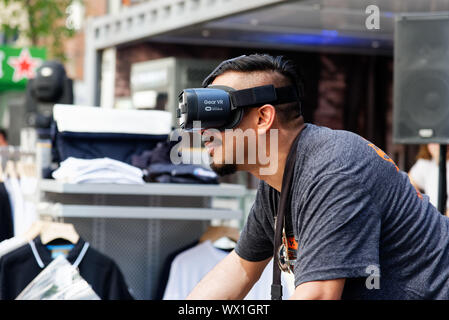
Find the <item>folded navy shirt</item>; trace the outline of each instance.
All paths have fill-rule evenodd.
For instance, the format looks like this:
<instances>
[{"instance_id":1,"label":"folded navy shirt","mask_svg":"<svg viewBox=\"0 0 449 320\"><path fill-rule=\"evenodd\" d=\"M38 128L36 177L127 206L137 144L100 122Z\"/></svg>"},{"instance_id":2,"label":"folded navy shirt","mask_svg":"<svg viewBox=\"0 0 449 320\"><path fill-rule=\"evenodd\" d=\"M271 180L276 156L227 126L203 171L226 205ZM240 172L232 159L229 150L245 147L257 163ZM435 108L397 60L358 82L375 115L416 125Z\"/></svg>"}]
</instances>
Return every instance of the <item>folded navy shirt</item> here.
<instances>
[{"instance_id":1,"label":"folded navy shirt","mask_svg":"<svg viewBox=\"0 0 449 320\"><path fill-rule=\"evenodd\" d=\"M163 142L159 142L155 148L151 150L147 150L140 154L133 155L132 160L132 165L145 170L144 180L147 182L172 183L199 184L218 184L219 182L217 174L211 170L199 165L187 164L173 164L170 159L170 155L171 149L179 142L175 141L167 141Z\"/></svg>"},{"instance_id":2,"label":"folded navy shirt","mask_svg":"<svg viewBox=\"0 0 449 320\"><path fill-rule=\"evenodd\" d=\"M192 183L213 184L217 184L219 183L217 174L211 170L198 165L178 164L180 165L168 164L164 164L160 163L158 164L154 164L149 166L145 180L149 182L172 183Z\"/></svg>"}]
</instances>

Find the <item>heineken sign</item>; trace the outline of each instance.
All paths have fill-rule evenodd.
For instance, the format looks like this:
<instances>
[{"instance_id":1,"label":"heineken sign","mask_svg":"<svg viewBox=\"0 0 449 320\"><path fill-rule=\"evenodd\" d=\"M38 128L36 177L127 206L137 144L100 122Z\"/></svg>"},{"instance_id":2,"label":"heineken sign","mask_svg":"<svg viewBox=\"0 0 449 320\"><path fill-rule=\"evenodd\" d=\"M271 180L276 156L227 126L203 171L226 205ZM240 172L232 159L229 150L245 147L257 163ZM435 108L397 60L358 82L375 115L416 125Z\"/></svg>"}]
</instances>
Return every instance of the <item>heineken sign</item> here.
<instances>
[{"instance_id":1,"label":"heineken sign","mask_svg":"<svg viewBox=\"0 0 449 320\"><path fill-rule=\"evenodd\" d=\"M38 48L19 48L4 46L0 46L0 91L25 89L27 80L34 77L37 69L46 59L46 50Z\"/></svg>"}]
</instances>

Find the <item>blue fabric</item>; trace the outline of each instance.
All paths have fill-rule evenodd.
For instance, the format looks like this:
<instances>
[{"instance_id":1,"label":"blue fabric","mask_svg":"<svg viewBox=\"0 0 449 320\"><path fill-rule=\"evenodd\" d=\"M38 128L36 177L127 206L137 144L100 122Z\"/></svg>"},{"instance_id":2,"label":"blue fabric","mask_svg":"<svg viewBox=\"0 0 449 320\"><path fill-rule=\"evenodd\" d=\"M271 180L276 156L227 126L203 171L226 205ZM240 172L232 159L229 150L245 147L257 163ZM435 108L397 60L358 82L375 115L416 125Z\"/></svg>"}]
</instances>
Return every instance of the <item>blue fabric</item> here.
<instances>
[{"instance_id":1,"label":"blue fabric","mask_svg":"<svg viewBox=\"0 0 449 320\"><path fill-rule=\"evenodd\" d=\"M171 164L170 155L171 149L179 142L173 141L166 141L162 142L159 142L154 149L150 150L146 150L140 154L132 155L132 165L142 169L147 169L150 165L154 164L159 163Z\"/></svg>"},{"instance_id":2,"label":"blue fabric","mask_svg":"<svg viewBox=\"0 0 449 320\"><path fill-rule=\"evenodd\" d=\"M170 157L171 149L179 142L175 141L165 141L163 142L159 142L155 148L151 150L147 150L141 153L132 156L132 165L145 170L146 172L144 179L147 182L172 183L199 184L217 184L219 183L217 174L211 170L198 165L186 164L182 164L176 165L171 162Z\"/></svg>"},{"instance_id":3,"label":"blue fabric","mask_svg":"<svg viewBox=\"0 0 449 320\"><path fill-rule=\"evenodd\" d=\"M193 183L214 184L218 184L218 177L214 172L199 165L181 164L178 165L161 163L157 163L149 166L148 171L148 178L151 182L170 183Z\"/></svg>"}]
</instances>

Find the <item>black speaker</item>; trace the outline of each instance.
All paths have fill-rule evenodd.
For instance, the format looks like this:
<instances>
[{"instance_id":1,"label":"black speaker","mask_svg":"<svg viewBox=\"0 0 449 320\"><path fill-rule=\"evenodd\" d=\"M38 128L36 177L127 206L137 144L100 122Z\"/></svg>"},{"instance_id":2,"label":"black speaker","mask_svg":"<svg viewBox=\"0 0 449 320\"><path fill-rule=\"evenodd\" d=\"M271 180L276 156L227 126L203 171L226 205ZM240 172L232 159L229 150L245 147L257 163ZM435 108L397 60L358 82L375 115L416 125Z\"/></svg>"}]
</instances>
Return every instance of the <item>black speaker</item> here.
<instances>
[{"instance_id":1,"label":"black speaker","mask_svg":"<svg viewBox=\"0 0 449 320\"><path fill-rule=\"evenodd\" d=\"M27 84L25 108L26 125L37 128L50 128L52 120L52 112L54 104L73 104L73 80L68 78L64 66L56 61L46 61L37 69L35 78L29 80Z\"/></svg>"},{"instance_id":2,"label":"black speaker","mask_svg":"<svg viewBox=\"0 0 449 320\"><path fill-rule=\"evenodd\" d=\"M424 144L432 142L442 144L449 144L449 14L402 14L397 16L395 21L394 66L394 106L393 129L393 142L407 144Z\"/></svg>"}]
</instances>

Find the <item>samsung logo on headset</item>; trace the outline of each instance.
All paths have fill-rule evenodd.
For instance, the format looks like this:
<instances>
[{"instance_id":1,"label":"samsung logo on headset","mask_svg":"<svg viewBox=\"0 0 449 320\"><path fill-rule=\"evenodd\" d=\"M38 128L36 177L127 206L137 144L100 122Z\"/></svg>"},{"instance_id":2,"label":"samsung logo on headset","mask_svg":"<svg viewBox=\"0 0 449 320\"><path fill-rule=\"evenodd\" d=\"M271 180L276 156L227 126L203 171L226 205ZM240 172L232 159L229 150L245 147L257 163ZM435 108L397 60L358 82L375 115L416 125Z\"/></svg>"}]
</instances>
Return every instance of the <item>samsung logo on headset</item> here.
<instances>
[{"instance_id":1,"label":"samsung logo on headset","mask_svg":"<svg viewBox=\"0 0 449 320\"><path fill-rule=\"evenodd\" d=\"M224 104L224 100L220 99L221 100L203 100L203 103L206 105L222 105ZM223 110L223 108L217 106L211 107L213 106L207 106L203 109L206 111L213 111Z\"/></svg>"},{"instance_id":2,"label":"samsung logo on headset","mask_svg":"<svg viewBox=\"0 0 449 320\"><path fill-rule=\"evenodd\" d=\"M222 100L204 100L203 103L207 105L211 104L215 104L213 105L217 104L217 105L225 103L224 102L224 100L220 99Z\"/></svg>"}]
</instances>

